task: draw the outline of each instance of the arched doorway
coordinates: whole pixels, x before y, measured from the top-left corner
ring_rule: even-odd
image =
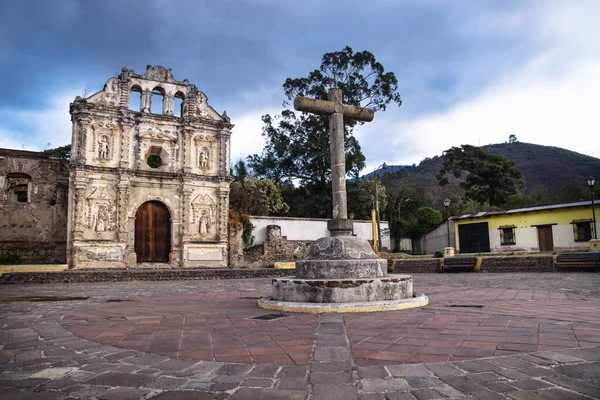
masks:
[[[157,201],[150,201],[141,205],[136,213],[135,226],[135,250],[138,262],[169,262],[169,255],[171,248],[171,223],[169,211],[165,205]]]

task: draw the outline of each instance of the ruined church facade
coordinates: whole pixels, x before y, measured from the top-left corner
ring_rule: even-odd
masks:
[[[86,98],[77,97],[70,107],[73,126],[70,168],[67,238],[67,260],[71,268],[131,268],[148,266],[173,267],[225,267],[227,263],[228,206],[230,175],[230,138],[232,125],[225,112],[220,114],[207,104],[207,96],[186,80],[180,81],[174,79],[170,69],[149,65],[142,75],[124,67],[120,75],[109,79],[102,90]]]

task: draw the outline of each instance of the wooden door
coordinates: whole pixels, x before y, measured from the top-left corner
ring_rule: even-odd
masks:
[[[552,227],[550,224],[545,226],[537,226],[538,233],[539,249],[541,251],[554,251],[553,244],[553,240]]]
[[[135,250],[138,262],[169,262],[169,254],[171,247],[171,228],[170,213],[164,204],[156,201],[151,201],[143,204],[138,210],[136,214],[135,227]]]

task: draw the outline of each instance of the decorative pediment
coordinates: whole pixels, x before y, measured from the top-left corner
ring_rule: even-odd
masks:
[[[110,106],[117,106],[119,97],[120,96],[119,79],[112,77],[105,84],[103,90],[92,95],[86,99],[88,103],[98,104]]]

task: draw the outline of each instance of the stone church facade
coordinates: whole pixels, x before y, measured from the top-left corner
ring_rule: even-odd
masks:
[[[67,240],[67,260],[71,268],[132,268],[140,266],[175,267],[223,267],[227,265],[228,207],[230,176],[230,138],[232,125],[225,112],[220,114],[207,104],[207,96],[186,80],[180,81],[174,79],[170,69],[149,65],[142,75],[124,67],[120,75],[109,79],[102,90],[86,98],[77,97],[70,107],[73,126],[70,168]]]

